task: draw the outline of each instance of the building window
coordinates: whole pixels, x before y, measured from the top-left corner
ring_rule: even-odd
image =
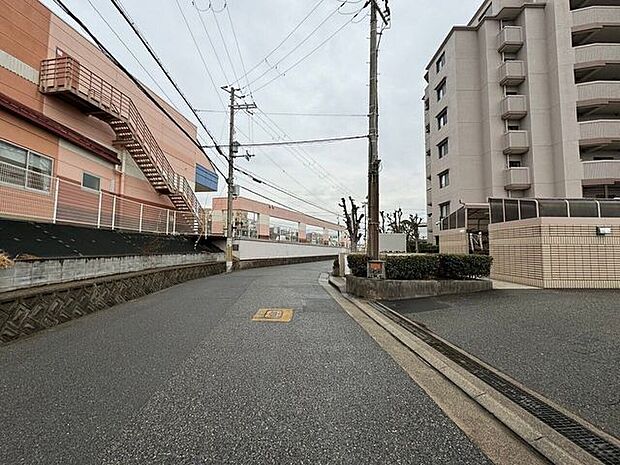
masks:
[[[427,124],[425,128],[426,135],[427,134],[431,133],[430,132],[430,124]]]
[[[446,202],[439,205],[440,211],[440,219],[442,219],[448,217],[450,213],[450,202]]]
[[[513,95],[517,95],[519,94],[518,89],[518,87],[511,86],[507,86],[506,88],[505,86],[505,94],[508,96]]]
[[[445,52],[440,55],[436,62],[436,72],[439,73],[444,66],[446,61],[445,56]]]
[[[51,185],[51,179],[53,164],[52,159],[0,140],[0,182],[6,183],[31,189],[42,191],[49,192]]]
[[[508,123],[507,127],[509,131],[515,131],[520,130],[520,124],[517,122],[510,122],[512,123]]]
[[[448,137],[438,144],[438,156],[440,159],[447,155],[449,150]]]
[[[509,168],[516,168],[521,167],[521,161],[519,160],[510,160],[509,163]]]
[[[86,188],[94,190],[99,191],[101,186],[101,178],[84,172],[83,175],[82,182],[82,186]]]
[[[428,111],[430,107],[429,99],[427,98],[425,98],[424,101],[424,107],[425,111]]]
[[[428,150],[426,152],[426,157],[430,157],[431,156],[431,152],[432,151]]]
[[[444,79],[440,84],[440,85],[436,87],[436,91],[437,101],[439,102],[445,96],[447,84],[446,83],[446,79]]]
[[[448,122],[448,111],[446,107],[437,117],[436,116],[438,129],[440,129],[444,127]]]
[[[449,170],[446,170],[438,174],[439,182],[439,187],[442,188],[446,187],[450,184],[449,177]]]

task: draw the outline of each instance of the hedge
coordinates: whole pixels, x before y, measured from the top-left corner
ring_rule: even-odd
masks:
[[[485,255],[432,254],[416,254],[418,255],[395,256],[384,256],[387,279],[402,280],[421,280],[444,279],[461,280],[488,277],[490,273],[492,258]],[[367,269],[367,256],[360,254],[350,254],[346,259],[353,275],[359,277],[366,277]]]

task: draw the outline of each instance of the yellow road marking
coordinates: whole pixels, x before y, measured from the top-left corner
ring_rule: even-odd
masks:
[[[286,323],[291,321],[293,317],[293,309],[287,308],[262,308],[252,317],[252,321],[271,322],[284,322]]]

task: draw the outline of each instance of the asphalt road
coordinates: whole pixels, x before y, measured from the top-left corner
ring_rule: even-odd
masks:
[[[325,292],[317,282],[320,272],[329,270],[331,263],[316,263],[245,271],[189,282],[58,327],[0,349],[0,439],[0,464],[304,464],[487,464],[488,460],[436,405]],[[258,323],[250,318],[260,307],[288,307],[296,310],[291,323]]]
[[[489,292],[384,303],[400,313],[423,324],[436,333],[538,392],[544,395],[611,434],[620,438],[620,292],[599,290],[498,290]]]

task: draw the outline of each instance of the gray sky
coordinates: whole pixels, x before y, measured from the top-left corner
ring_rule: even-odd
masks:
[[[259,64],[248,76],[257,106],[273,120],[260,113],[252,119],[242,114],[238,115],[239,141],[263,142],[276,139],[276,130],[294,140],[367,134],[367,117],[315,117],[268,115],[277,112],[366,114],[368,102],[368,18],[365,11],[352,18],[365,2],[350,0],[338,10],[341,0],[195,0],[196,7],[188,0],[123,0],[123,4],[193,104],[198,108],[217,111],[203,114],[203,119],[220,143],[227,143],[227,117],[223,110],[228,96],[218,87],[241,77]],[[465,24],[480,4],[480,0],[390,0],[392,26],[383,33],[379,63],[379,85],[380,105],[381,209],[388,211],[400,207],[408,213],[425,213],[423,109],[424,67],[453,24]],[[361,203],[366,194],[367,141],[360,140],[330,144],[305,146],[301,149],[265,148],[251,150],[257,155],[249,161],[240,160],[239,165],[283,188],[332,211],[341,212],[338,203],[345,190]],[[64,0],[132,72],[157,92],[162,92],[93,9],[94,5],[170,97],[172,103],[186,115],[191,115],[131,31],[116,13],[109,0]],[[239,183],[302,211],[330,220],[336,217],[239,176]],[[259,88],[288,69],[337,31],[346,22],[345,27],[299,65],[263,88]],[[215,84],[211,82],[179,10],[178,3],[185,14]],[[265,61],[266,57],[317,4],[316,9],[291,37]],[[228,14],[232,20],[243,60],[239,57]],[[223,169],[225,162],[212,151],[211,158]],[[201,22],[201,16],[217,53],[221,67]],[[42,1],[58,13],[51,0]],[[220,194],[224,193],[225,181],[220,179]],[[247,85],[248,81],[243,77],[240,84]],[[306,39],[323,22],[319,29]]]

